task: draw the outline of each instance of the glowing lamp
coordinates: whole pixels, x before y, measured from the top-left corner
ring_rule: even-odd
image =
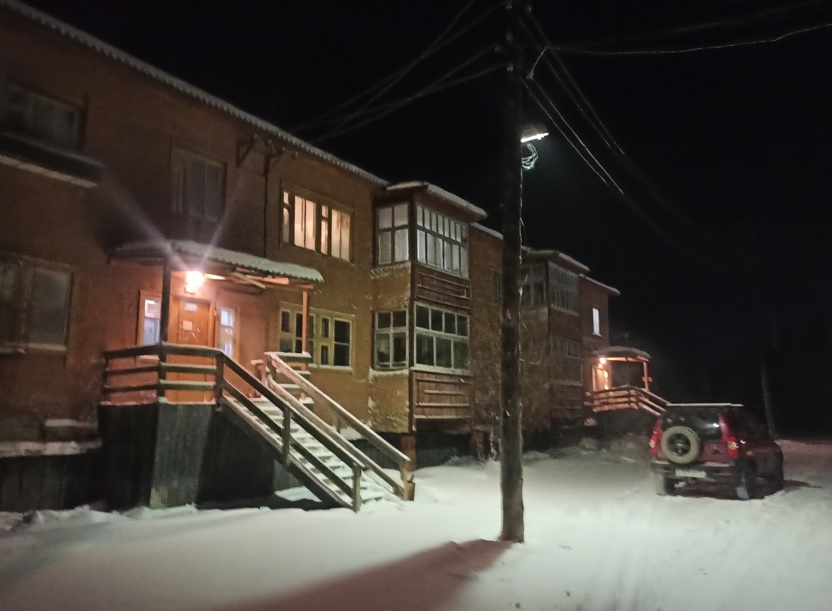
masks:
[[[525,143],[533,141],[542,139],[549,135],[547,131],[543,128],[539,127],[529,127],[531,128],[524,129],[521,135],[521,143]]]
[[[605,357],[601,357],[599,360],[599,363],[601,366],[606,365],[607,361]]]
[[[185,277],[185,291],[190,294],[195,294],[205,281],[205,275],[198,271],[187,271]]]

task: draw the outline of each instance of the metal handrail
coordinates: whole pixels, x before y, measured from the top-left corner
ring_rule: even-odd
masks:
[[[414,491],[412,480],[412,461],[408,456],[398,450],[382,438],[373,430],[317,387],[298,373],[275,352],[267,352],[266,357],[269,366],[289,380],[314,400],[325,404],[335,412],[336,416],[347,422],[358,434],[386,457],[398,466],[402,482],[401,486],[396,484],[397,495],[406,500],[412,499]],[[381,467],[362,453],[366,467],[386,481],[391,481]]]

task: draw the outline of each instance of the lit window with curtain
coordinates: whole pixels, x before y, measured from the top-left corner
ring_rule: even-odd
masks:
[[[344,210],[284,190],[282,195],[281,210],[281,238],[283,243],[289,244],[336,258],[349,261],[351,253],[351,214]]]

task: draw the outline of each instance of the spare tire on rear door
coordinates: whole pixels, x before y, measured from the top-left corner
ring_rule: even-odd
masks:
[[[670,427],[663,432],[661,442],[661,447],[665,455],[669,461],[678,464],[688,464],[694,461],[698,457],[701,446],[699,436],[692,428],[685,426],[678,425]]]

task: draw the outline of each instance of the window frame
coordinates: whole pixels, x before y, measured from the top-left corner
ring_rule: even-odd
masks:
[[[341,261],[351,262],[353,255],[353,224],[354,211],[334,203],[329,199],[307,193],[289,186],[281,187],[280,203],[280,238],[281,244],[303,249]],[[310,245],[307,234],[300,244],[297,239],[296,215],[299,201],[303,202],[304,211],[309,205],[314,206],[314,221]],[[338,228],[338,254],[335,254],[333,235],[336,224]],[[302,219],[308,222],[308,215],[305,211]],[[346,235],[346,249],[344,239]]]
[[[238,334],[239,325],[238,308],[227,306],[217,304],[215,307],[216,322],[215,326],[216,340],[216,347],[230,358],[236,359],[238,355],[239,339],[239,332]],[[222,337],[223,329],[230,327],[222,324],[222,317],[223,311],[231,312],[232,316],[231,333],[231,354],[228,354],[222,347]]]
[[[0,127],[14,134],[53,146],[57,146],[66,150],[77,151],[82,149],[82,135],[84,123],[84,110],[82,106],[43,92],[15,80],[6,80],[4,84],[1,80],[2,89],[0,93]],[[48,137],[38,133],[33,126],[35,112],[34,105],[37,99],[56,110],[68,111],[73,119],[71,129],[71,141],[67,142],[55,137],[54,133]],[[14,89],[18,90],[26,99],[21,111],[24,126],[20,128],[10,127],[10,120],[12,103],[10,98]],[[52,118],[54,131],[57,113]]]
[[[410,339],[409,326],[410,318],[407,307],[397,309],[377,311],[373,313],[374,328],[373,341],[373,368],[378,371],[391,371],[407,369],[410,361]],[[387,339],[389,347],[390,357],[388,364],[382,364],[379,360],[379,349],[380,339]],[[405,342],[404,361],[395,361],[395,337],[404,337]],[[381,317],[390,315],[390,327],[382,327],[378,324]],[[395,326],[395,315],[404,313],[404,325]]]
[[[560,336],[554,336],[553,341],[555,368],[555,381],[559,383],[574,384],[583,384],[583,362],[581,352],[581,342],[572,338]],[[574,348],[574,354],[569,354],[569,347]]]
[[[600,308],[593,306],[591,307],[592,319],[592,332],[593,336],[599,337],[602,335],[601,330],[601,315]]]
[[[416,262],[452,275],[464,278],[469,278],[470,274],[469,224],[458,220],[415,201],[414,237]],[[454,248],[458,255],[458,267],[454,267],[455,261]],[[431,249],[428,244],[434,245]]]
[[[451,309],[424,302],[415,302],[413,308],[413,339],[410,357],[414,368],[438,372],[471,373],[471,317],[470,313],[456,311]],[[437,339],[447,340],[451,342],[450,349],[451,367],[437,365]],[[419,345],[420,337],[428,337],[432,339],[433,364],[424,363],[419,361]],[[428,310],[428,325],[433,327],[434,313],[441,313],[443,330],[424,327],[419,325],[419,308],[424,308]],[[446,315],[454,316],[454,326],[459,329],[459,318],[465,319],[465,334],[451,333],[444,330],[447,320]],[[456,367],[456,344],[465,345],[465,367]]]
[[[352,316],[337,312],[314,308],[309,308],[308,314],[307,343],[303,351],[309,352],[312,358],[309,366],[326,370],[343,371],[352,371],[354,362],[355,338],[354,332],[355,322]],[[297,343],[301,341],[301,332],[297,327],[298,320],[302,320],[302,306],[287,303],[278,308],[278,344],[280,352],[290,352],[298,355],[296,348]],[[332,364],[335,358],[336,346],[345,344],[335,340],[335,330],[336,322],[349,325],[349,334],[348,351],[349,365],[338,365]],[[285,312],[289,317],[289,330],[283,330],[283,318]],[[326,348],[328,355],[328,363],[322,363],[321,348]],[[288,351],[282,349],[281,343],[285,341],[291,341],[292,350]],[[328,334],[324,335],[323,328],[325,324],[328,328]]]
[[[549,273],[548,266],[548,262],[536,261],[521,265],[521,285],[520,306],[523,308],[534,308],[543,307],[548,305],[548,279]]]
[[[551,263],[549,263],[549,305],[558,310],[570,314],[579,315],[579,279],[578,274]]]
[[[376,267],[401,264],[412,260],[410,240],[411,240],[411,205],[410,201],[398,201],[381,205],[374,207],[374,262]],[[397,258],[397,242],[396,235],[404,231],[404,258]],[[382,261],[382,240],[388,242],[390,261]],[[390,210],[390,227],[381,227],[382,214]],[[404,223],[397,223],[396,210],[404,207]]]
[[[226,194],[227,168],[225,163],[178,144],[174,143],[171,153],[171,202],[170,207],[172,214],[194,220],[216,223],[221,221],[224,215],[226,207]],[[201,163],[204,168],[202,180],[202,195],[199,211],[194,210],[193,202],[189,197],[190,182],[191,178],[190,169],[193,162]],[[217,199],[217,211],[209,216],[206,212],[206,194],[208,190],[208,167],[217,168],[218,176],[216,193]]]
[[[15,278],[8,284],[7,297],[0,301],[0,307],[4,308],[9,321],[10,334],[8,338],[0,338],[0,354],[10,354],[25,353],[29,351],[54,352],[66,352],[70,342],[75,284],[74,270],[70,266],[24,257],[0,255],[0,264],[15,269]],[[64,303],[59,307],[63,318],[61,328],[62,340],[58,343],[32,340],[37,302],[36,287],[39,270],[51,274],[60,274],[65,285],[65,292],[62,297]]]

